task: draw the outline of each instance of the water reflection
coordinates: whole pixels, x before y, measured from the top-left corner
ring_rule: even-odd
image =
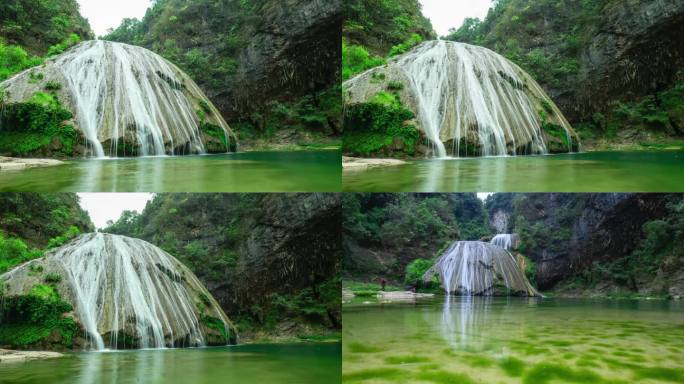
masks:
[[[484,345],[484,339],[480,337],[483,327],[487,326],[491,302],[491,297],[474,297],[470,296],[456,297],[447,294],[443,306],[441,324],[442,335],[446,342],[455,350],[483,349]]]
[[[72,161],[56,167],[0,172],[0,191],[67,192],[265,192],[336,192],[341,189],[341,160],[339,151],[305,152],[255,152],[234,154],[176,157],[147,157],[123,159],[99,159]]]
[[[399,166],[373,168],[368,170],[343,172],[343,190],[357,192],[475,192],[487,191],[508,192],[612,192],[618,190],[628,192],[676,192],[684,188],[684,151],[665,152],[597,152],[560,155],[418,160]]]

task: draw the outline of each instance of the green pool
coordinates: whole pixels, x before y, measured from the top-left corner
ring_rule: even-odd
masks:
[[[594,152],[578,154],[457,159],[437,159],[412,161],[404,165],[343,172],[343,190],[365,192],[617,192],[680,192],[684,190],[684,151],[641,152]]]
[[[358,303],[346,305],[343,311],[343,383],[521,383],[528,384],[553,383],[684,383],[684,303],[663,301],[629,301],[505,298],[452,298],[448,300],[439,298],[422,302],[398,304]]]
[[[0,172],[0,191],[63,192],[338,192],[341,188],[341,159],[339,150],[324,151],[276,152],[250,152],[220,155],[134,158],[122,159],[95,159],[75,161],[56,167]]]
[[[336,343],[324,344],[254,345],[221,348],[129,351],[124,352],[84,353],[74,353],[62,358],[24,363],[9,363],[0,365],[0,382],[22,384],[26,383],[45,384],[57,383],[72,384],[157,384],[180,383],[213,384],[223,383],[266,384],[312,384],[340,382],[340,346]]]

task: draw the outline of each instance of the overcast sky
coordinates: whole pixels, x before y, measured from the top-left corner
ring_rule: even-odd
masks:
[[[142,19],[147,9],[151,5],[151,0],[119,0],[115,1],[109,0],[78,0],[81,14],[89,20],[91,27],[97,36],[101,36],[106,34],[108,29],[118,27],[124,18],[133,18]]]
[[[423,6],[423,14],[430,19],[434,28],[440,37],[448,34],[450,28],[457,28],[462,25],[465,18],[472,17],[476,17],[483,20],[489,10],[492,0],[420,0]]]
[[[153,197],[153,193],[78,193],[81,207],[88,212],[92,221],[98,229],[105,228],[108,220],[116,221],[124,210],[132,210],[140,212],[145,208],[147,202]]]

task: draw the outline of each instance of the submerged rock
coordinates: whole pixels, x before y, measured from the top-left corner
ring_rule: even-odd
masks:
[[[419,45],[411,51],[392,60],[386,65],[369,70],[344,83],[345,103],[352,105],[369,102],[383,92],[390,92],[398,96],[401,102],[418,117],[416,123],[418,127],[428,138],[432,146],[432,153],[437,156],[474,156],[540,154],[579,151],[579,139],[562,113],[532,77],[516,65],[502,56],[486,48],[461,43],[442,41],[431,41]]]
[[[55,95],[60,104],[74,116],[72,124],[83,135],[90,156],[111,156],[176,155],[236,151],[236,138],[221,115],[195,83],[175,65],[145,48],[119,43],[98,40],[83,42],[64,53],[46,61],[44,65],[27,70],[1,83],[0,89],[4,89],[3,105],[10,106],[28,102],[38,94],[49,92]],[[24,127],[4,127],[19,132]]]
[[[66,245],[48,253],[45,257],[31,261],[1,276],[0,281],[4,287],[4,297],[8,299],[32,296],[37,297],[55,296],[73,306],[73,312],[63,315],[73,319],[85,337],[74,341],[74,345],[100,350],[105,349],[189,347],[235,343],[237,339],[235,328],[216,301],[192,272],[173,257],[156,246],[141,240],[115,235],[97,233],[80,236]],[[22,322],[21,318],[2,319],[11,323]]]
[[[436,274],[447,294],[458,294],[471,296],[488,296],[511,293],[526,296],[541,296],[530,283],[518,264],[516,258],[504,248],[488,243],[476,241],[457,241],[444,253],[433,267],[424,274],[423,281],[430,282]]]

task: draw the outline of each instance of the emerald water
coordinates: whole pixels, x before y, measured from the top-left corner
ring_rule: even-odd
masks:
[[[456,297],[447,300],[441,296],[423,302],[402,304],[357,303],[346,305],[343,311],[343,383],[522,383],[526,384],[557,383],[684,383],[684,304],[679,302],[659,301],[598,300]]]
[[[561,155],[446,159],[436,159],[412,161],[404,165],[343,172],[343,190],[365,192],[476,192],[481,191],[514,192],[676,192],[684,190],[684,151],[661,151],[657,152],[595,152]]]
[[[149,157],[114,159],[94,159],[71,161],[61,166],[14,171],[0,171],[0,191],[63,192],[338,192],[341,187],[341,159],[339,150],[324,151],[272,152],[249,152],[219,155],[164,157]]]
[[[202,384],[230,383],[279,384],[291,383],[312,384],[340,382],[340,346],[336,343],[320,344],[248,345],[234,347],[190,349],[148,350],[117,352],[102,352],[74,353],[62,358],[21,363],[9,363],[0,365],[0,381],[8,383],[25,384],[31,383],[42,384],[52,383],[81,384],[101,383],[106,384],[132,383],[139,384],[193,383]]]

